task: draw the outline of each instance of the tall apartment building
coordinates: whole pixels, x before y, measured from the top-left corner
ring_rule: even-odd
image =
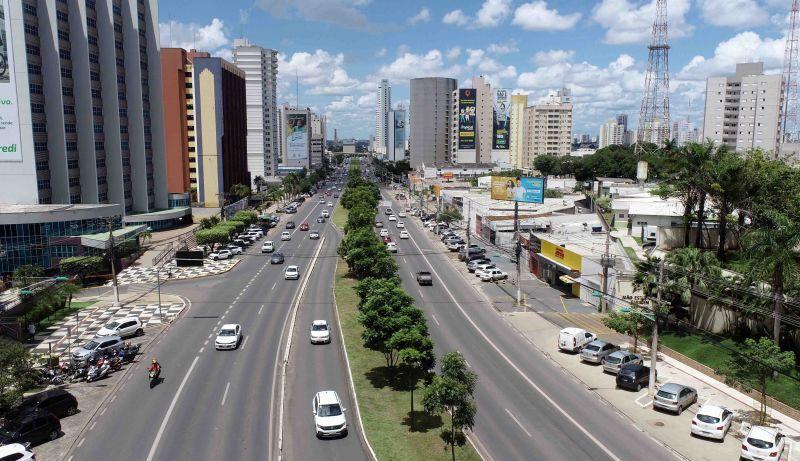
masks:
[[[707,80],[703,135],[718,144],[723,144],[738,151],[742,151],[753,148],[760,148],[766,151],[776,151],[781,136],[780,127],[782,100],[782,78],[781,74],[764,75],[762,62],[736,64],[736,75],[725,77],[709,77]]]
[[[191,63],[185,49],[178,48],[161,48],[162,90],[164,112],[164,131],[171,134],[165,138],[165,145],[167,184],[169,193],[190,193],[194,185],[190,177],[190,169],[195,170],[196,157],[190,162],[188,131],[190,118],[193,129],[194,112],[188,113],[187,108],[187,101],[192,100],[192,90]]]
[[[537,104],[526,108],[525,119],[523,165],[530,168],[537,155],[544,155],[565,156],[570,154],[572,143],[572,113],[573,107],[569,90],[564,88],[555,92],[551,92],[546,102],[542,104]]]
[[[672,131],[672,135],[674,140],[679,147],[691,142],[697,142],[699,139],[699,130],[694,125],[687,117],[673,122]]]
[[[459,89],[453,90],[452,99],[451,157],[453,163],[491,163],[492,155],[494,119],[494,109],[493,105],[494,97],[490,83],[482,76],[472,77],[470,89],[475,92],[469,96],[470,104],[474,104],[474,147],[465,150],[459,146],[459,127],[461,115],[459,107],[461,103]]]
[[[310,163],[312,169],[320,168],[323,163],[323,158],[325,150],[326,138],[326,117],[311,113],[310,116],[310,128],[311,132],[310,143]]]
[[[600,127],[598,148],[602,148],[614,145],[624,145],[626,141],[626,134],[625,125],[619,124],[619,118],[609,120]]]
[[[204,203],[206,207],[219,207],[223,199],[234,184],[250,185],[251,181],[247,166],[246,141],[247,134],[245,96],[245,72],[223,58],[195,56],[192,60],[194,121],[196,137],[197,193],[198,201]]]
[[[278,157],[277,147],[280,139],[277,132],[278,117],[276,104],[278,65],[277,51],[250,43],[246,38],[234,40],[233,58],[235,65],[245,72],[247,123],[247,160],[248,170],[253,180],[258,176],[265,178],[273,178],[277,177]]]
[[[390,130],[388,131],[387,148],[385,159],[389,161],[396,162],[405,160],[406,128],[406,110],[401,106],[396,109],[391,110],[389,114],[389,122]]]
[[[451,163],[451,119],[452,93],[457,87],[456,79],[440,77],[426,77],[410,79],[410,164],[413,169],[422,165],[442,165]]]
[[[0,80],[0,99],[7,101],[0,111],[0,200],[5,203],[26,204],[121,204],[125,214],[142,213],[168,208],[167,170],[165,161],[157,0],[79,0],[53,1],[17,0],[5,3],[5,42],[9,70]]]
[[[377,153],[382,154],[386,153],[388,149],[388,133],[390,129],[389,118],[389,113],[391,110],[391,87],[387,79],[382,79],[378,86],[377,92],[375,130],[375,137],[374,148]]]
[[[511,95],[510,120],[509,163],[518,169],[530,167],[528,164],[523,164],[524,126],[525,115],[528,102],[528,96],[520,94]]]

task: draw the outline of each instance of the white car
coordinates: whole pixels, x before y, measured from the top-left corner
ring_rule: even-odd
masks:
[[[326,343],[330,343],[331,340],[330,335],[330,330],[326,320],[313,320],[310,331],[310,340],[312,344]]]
[[[294,265],[292,265],[285,268],[284,275],[285,280],[298,280],[299,278],[299,270],[298,266]]]
[[[404,228],[405,228],[405,226],[404,222],[400,221],[399,220],[396,224],[396,227],[401,229]]]
[[[333,207],[333,203],[332,202],[328,202],[327,205],[329,207]]]
[[[102,337],[116,335],[121,337],[140,336],[144,334],[142,321],[137,317],[124,317],[126,318],[117,319],[112,321],[96,332],[95,337]]]
[[[584,346],[597,339],[596,335],[580,328],[572,327],[563,328],[559,333],[558,346],[560,350],[564,350],[572,352],[580,351]]]
[[[401,232],[400,230],[399,237],[401,239],[407,239],[409,238],[409,234],[406,230],[402,230]]]
[[[242,333],[241,325],[237,324],[224,324],[220,329],[215,340],[215,350],[231,350],[236,349],[241,341]]]
[[[264,253],[270,253],[274,251],[275,250],[274,243],[271,241],[266,241],[262,246],[261,252]]]
[[[336,392],[331,390],[318,392],[315,396],[312,403],[312,410],[314,417],[315,428],[317,437],[343,436],[347,436],[347,426],[344,414],[346,410],[343,406]]]
[[[386,228],[382,229],[381,228],[380,234],[379,232],[380,237],[385,237],[389,235],[389,233],[388,229],[384,229]]]
[[[480,278],[483,281],[494,281],[506,279],[508,278],[508,274],[501,270],[496,268],[486,270],[481,273]]]
[[[394,215],[390,215],[388,218],[389,221],[397,221],[397,217]]]
[[[474,273],[476,277],[480,277],[482,272],[488,269],[492,269],[496,268],[496,267],[494,263],[485,263],[477,266]]]
[[[394,242],[388,242],[386,245],[386,247],[387,251],[391,253],[395,253],[398,251],[397,246],[398,245]]]
[[[291,240],[291,233],[287,231],[283,231],[281,235],[281,241],[287,241]]]
[[[776,428],[761,426],[752,426],[749,431],[746,437],[742,440],[740,457],[745,460],[768,461],[779,461],[785,448],[785,436],[779,432]]]
[[[401,211],[399,211],[397,215],[401,218],[405,218],[407,216],[405,212]]]
[[[225,247],[233,254],[231,255],[243,254],[243,248],[237,245],[230,244]]]
[[[325,218],[329,218],[330,216],[330,212],[329,214],[328,210],[322,210],[321,215],[321,216]]]
[[[694,435],[714,439],[723,440],[731,425],[733,413],[725,407],[707,404],[700,407],[692,419],[691,426],[691,433]]]
[[[209,258],[213,260],[228,259],[233,257],[233,255],[231,251],[227,249],[221,249],[215,252],[214,252],[209,255]]]
[[[13,443],[6,445],[0,446],[0,460],[29,461],[35,461],[35,455],[25,447],[25,445],[18,443]]]

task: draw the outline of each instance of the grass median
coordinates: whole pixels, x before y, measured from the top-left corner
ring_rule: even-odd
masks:
[[[348,210],[341,205],[341,200],[338,200],[335,206],[332,217],[332,221],[339,229],[344,230],[348,219]]]
[[[357,320],[359,299],[355,289],[357,281],[347,276],[347,266],[340,257],[337,264],[334,289],[340,320],[366,435],[379,460],[408,460],[445,461],[450,460],[450,452],[439,436],[442,424],[450,422],[420,412],[421,407],[422,391],[415,392],[415,413],[414,430],[410,426],[410,392],[392,389],[392,380],[387,372],[383,355],[363,347],[361,337],[363,329]],[[474,461],[481,459],[470,444],[456,449],[456,459]]]

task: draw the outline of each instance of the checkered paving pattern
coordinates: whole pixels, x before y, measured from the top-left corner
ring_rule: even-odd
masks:
[[[157,281],[157,270],[160,270],[160,277],[162,281],[170,280],[194,278],[215,275],[226,272],[235,266],[240,261],[237,259],[233,259],[213,261],[206,259],[203,266],[199,267],[176,267],[174,261],[170,262],[159,268],[154,267],[134,266],[125,269],[117,275],[118,285],[134,284],[141,283],[155,284]],[[109,282],[105,285],[111,286],[113,282]]]
[[[133,304],[122,307],[106,307],[102,309],[95,309],[89,308],[78,312],[78,320],[73,315],[60,323],[40,332],[36,336],[40,343],[31,350],[36,354],[47,354],[52,344],[52,354],[66,359],[68,355],[68,348],[71,340],[75,348],[75,343],[82,344],[93,338],[96,332],[113,319],[135,316],[141,320],[146,331],[148,326],[154,326],[162,323],[159,317],[158,304]],[[161,311],[166,319],[175,318],[185,307],[184,303],[162,303]],[[71,338],[67,339],[68,328],[72,330]],[[77,325],[77,340],[76,337],[76,323]]]

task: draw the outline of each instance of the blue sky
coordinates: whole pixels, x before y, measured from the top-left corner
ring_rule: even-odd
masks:
[[[641,99],[655,0],[484,0],[452,2],[424,0],[389,1],[378,0],[160,0],[161,45],[200,49],[230,58],[233,39],[245,35],[251,42],[280,51],[279,102],[295,102],[295,74],[300,80],[300,103],[328,116],[329,137],[337,127],[340,137],[368,138],[374,131],[375,86],[382,77],[392,81],[393,103],[408,103],[410,78],[426,76],[453,77],[464,83],[473,75],[486,75],[494,85],[529,94],[529,102],[543,98],[549,90],[567,86],[573,91],[575,132],[596,135],[600,125],[616,113],[627,113],[635,126]],[[790,0],[669,0],[671,95],[672,119],[690,116],[697,126],[702,120],[706,76],[733,73],[736,62],[764,61],[768,72],[780,72]]]

